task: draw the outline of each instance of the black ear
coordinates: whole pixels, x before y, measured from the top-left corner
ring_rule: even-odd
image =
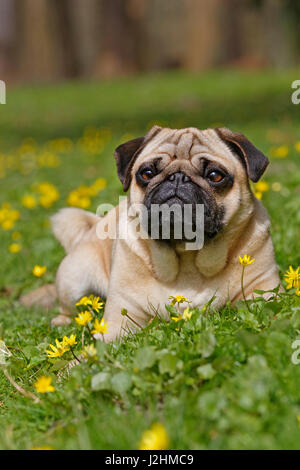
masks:
[[[240,157],[245,165],[247,170],[248,176],[253,182],[257,182],[263,174],[267,167],[269,163],[268,158],[249,141],[244,135],[240,133],[236,133],[226,128],[217,128],[215,130],[220,138],[227,143],[230,148]]]
[[[122,144],[115,149],[114,155],[117,165],[117,170],[118,176],[123,185],[123,188],[126,193],[130,185],[131,181],[131,170],[134,163],[139,153],[143,150],[146,145],[161,129],[159,126],[154,126],[147,134],[145,137],[136,138]]]
[[[129,185],[125,184],[125,183],[128,178],[126,178],[126,173],[131,161],[135,155],[143,145],[144,137],[139,137],[118,146],[114,153],[114,156],[116,160],[117,166],[117,170],[118,176],[123,185],[124,192],[128,190]],[[130,180],[129,183],[130,185]]]

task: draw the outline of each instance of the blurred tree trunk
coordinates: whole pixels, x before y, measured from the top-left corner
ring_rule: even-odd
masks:
[[[10,0],[0,0],[0,79],[6,79],[10,74],[13,68],[14,62],[14,47],[15,43],[14,39],[15,33],[15,20],[14,1]]]
[[[25,78],[36,81],[45,80],[49,81],[61,78],[64,74],[65,69],[63,59],[61,45],[59,38],[59,23],[55,14],[55,2],[46,0],[23,0],[16,2],[20,26],[19,50],[20,66],[21,75]]]
[[[259,67],[269,65],[283,67],[294,63],[299,50],[296,43],[297,33],[295,23],[288,21],[288,15],[296,16],[300,9],[293,0],[248,0],[244,2],[238,0],[48,0],[0,0],[0,79],[6,71],[19,73],[19,78],[35,81],[50,81],[64,78],[97,76],[108,77],[143,71],[180,67],[195,71],[226,64],[243,67]]]
[[[265,56],[268,57],[268,62],[275,67],[286,67],[293,63],[293,51],[291,46],[293,40],[291,36],[288,35],[292,33],[289,28],[283,7],[282,1],[278,0],[265,0],[262,10],[262,18],[264,34],[262,36],[262,40]]]
[[[145,18],[143,21],[143,33],[144,37],[143,44],[144,49],[143,54],[147,70],[158,70],[172,68],[182,67],[183,59],[186,55],[186,46],[185,41],[186,35],[186,23],[185,19],[186,9],[185,1],[181,0],[174,0],[167,2],[163,2],[160,0],[150,0],[146,2],[147,6],[145,13]]]
[[[222,6],[222,15],[223,21],[226,26],[223,30],[224,55],[222,58],[223,63],[227,62],[231,63],[241,58],[243,54],[244,50],[243,31],[243,15],[245,11],[245,5],[242,4],[240,0],[226,0]]]
[[[70,20],[70,26],[72,37],[72,43],[77,46],[74,49],[74,60],[76,63],[76,69],[81,76],[90,76],[93,71],[95,59],[96,60],[99,48],[100,32],[100,4],[99,0],[68,0],[68,9]]]
[[[101,0],[101,48],[98,54],[98,57],[95,69],[97,75],[108,78],[116,75],[125,73],[129,71],[134,67],[134,64],[130,63],[128,41],[130,34],[130,32],[127,27],[126,1],[121,0]]]
[[[127,0],[126,5],[126,13],[128,25],[128,29],[130,34],[130,43],[129,60],[134,63],[137,70],[141,71],[147,69],[148,62],[147,57],[147,39],[146,16],[147,6],[153,2],[150,0]]]
[[[186,6],[187,35],[186,42],[186,46],[187,50],[184,62],[185,67],[190,70],[195,71],[207,68],[214,66],[218,58],[220,42],[219,12],[222,0],[185,0]]]
[[[103,77],[107,77],[132,73],[146,68],[147,64],[147,59],[145,55],[147,37],[146,36],[145,14],[149,0],[101,0],[101,37],[100,41],[101,45],[96,66],[96,74]]]

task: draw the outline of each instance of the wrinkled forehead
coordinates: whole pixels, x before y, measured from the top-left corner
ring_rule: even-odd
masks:
[[[234,158],[232,152],[224,142],[220,138],[214,129],[200,130],[196,128],[174,129],[164,128],[152,139],[148,143],[138,157],[136,163],[136,167],[142,162],[152,161],[154,157],[162,158],[167,164],[174,160],[180,160],[194,162],[200,158],[205,158],[224,165],[233,169],[239,164],[238,159]]]

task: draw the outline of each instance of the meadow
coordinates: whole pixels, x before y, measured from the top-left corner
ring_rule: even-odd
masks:
[[[177,128],[191,126],[202,128],[224,126],[243,133],[270,158],[271,163],[261,182],[252,187],[269,211],[277,261],[283,285],[288,288],[283,275],[291,265],[295,271],[300,263],[300,107],[291,103],[291,85],[300,71],[274,72],[245,72],[220,70],[197,76],[171,72],[105,82],[76,83],[8,88],[6,105],[0,105],[0,250],[0,449],[137,449],[141,447],[179,449],[299,449],[300,429],[300,367],[292,359],[294,341],[300,338],[300,297],[292,287],[268,302],[259,297],[248,305],[242,301],[235,305],[228,304],[220,311],[214,311],[210,305],[190,311],[186,319],[163,321],[157,316],[145,330],[114,344],[93,341],[87,329],[74,321],[68,326],[51,328],[51,319],[58,314],[58,306],[48,310],[38,307],[25,308],[18,300],[21,295],[45,284],[54,282],[56,270],[65,253],[51,233],[49,217],[61,207],[75,206],[94,211],[101,202],[117,204],[122,188],[116,174],[113,151],[120,143],[143,134],[155,123]],[[76,334],[76,343],[54,358],[46,357],[49,345]],[[86,359],[68,370],[68,361],[81,354],[83,339]],[[51,377],[45,392],[35,384],[41,376]],[[171,317],[177,317],[176,305],[166,305]],[[97,303],[92,315],[102,315]]]

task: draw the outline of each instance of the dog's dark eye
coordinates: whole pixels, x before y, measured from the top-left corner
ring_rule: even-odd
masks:
[[[153,179],[154,174],[152,170],[150,169],[144,169],[140,174],[141,178],[145,181],[149,181],[152,177]]]
[[[216,170],[212,170],[214,171],[209,172],[206,177],[212,182],[215,183],[219,183],[224,179],[224,175],[220,172]]]
[[[136,180],[139,185],[143,187],[145,187],[149,183],[151,179],[155,177],[157,173],[156,168],[152,167],[145,167],[143,168],[138,170],[136,174]]]

